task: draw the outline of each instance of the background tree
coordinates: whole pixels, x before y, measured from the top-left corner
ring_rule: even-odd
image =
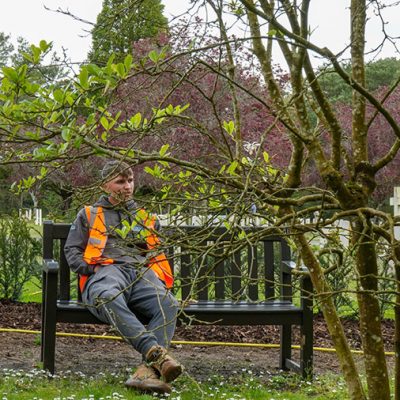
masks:
[[[0,67],[2,67],[6,65],[10,62],[11,56],[12,52],[13,54],[14,47],[10,41],[10,36],[2,32],[0,32]]]
[[[112,114],[121,113],[121,117],[128,117],[140,113],[142,119],[154,120],[154,109],[183,105],[188,108],[185,111],[186,121],[181,119],[161,124],[153,123],[152,134],[139,137],[135,140],[135,148],[149,152],[166,144],[172,144],[169,150],[173,156],[183,160],[201,159],[205,164],[216,167],[230,159],[235,143],[227,132],[223,125],[223,120],[228,121],[233,118],[231,106],[232,102],[232,93],[225,79],[215,72],[220,70],[226,55],[219,47],[206,51],[202,55],[208,64],[191,55],[176,57],[171,56],[179,53],[179,49],[189,46],[187,35],[179,35],[182,25],[174,29],[170,37],[161,34],[157,39],[161,49],[150,40],[142,40],[134,44],[133,51],[135,57],[133,61],[139,64],[151,54],[164,59],[171,57],[171,61],[159,66],[158,74],[144,73],[135,74],[118,87],[113,96]],[[285,168],[288,164],[287,149],[291,145],[280,133],[278,129],[272,129],[268,136],[268,140],[261,144],[259,140],[265,130],[272,125],[273,116],[266,110],[261,99],[268,97],[265,85],[257,77],[257,68],[253,71],[239,63],[236,67],[237,82],[244,90],[237,93],[237,107],[242,116],[244,154],[248,155],[260,146],[271,155],[271,161],[276,168]],[[160,187],[160,181],[144,171],[145,165],[136,168],[137,187],[144,185],[156,189]],[[120,146],[132,144],[132,134],[129,130],[127,134],[119,133],[111,142]],[[198,47],[212,43],[217,46],[218,40],[208,37],[203,39],[198,38]],[[248,57],[248,50],[237,47],[237,57],[243,59]],[[283,86],[286,79],[282,72],[281,80]],[[197,31],[202,28],[198,24]],[[246,94],[245,90],[253,94]]]
[[[370,91],[374,92],[379,89],[385,87],[389,87],[395,84],[400,74],[400,60],[393,57],[376,60],[366,63],[365,67],[366,79],[366,88]],[[351,87],[343,81],[339,74],[329,64],[319,69],[319,80],[322,88],[329,97],[332,103],[338,103],[351,104]],[[343,62],[340,67],[348,74],[351,74],[351,62]]]
[[[119,62],[132,51],[132,44],[140,39],[154,37],[161,32],[167,31],[168,27],[168,20],[163,14],[164,7],[159,0],[104,0],[102,10],[97,17],[97,21],[92,31],[92,47],[88,57],[90,62],[101,65],[105,65],[111,54],[115,54],[115,60]]]
[[[67,75],[67,67],[66,60],[59,57],[52,49],[52,43],[44,45],[41,50],[39,46],[34,52],[30,44],[23,37],[18,37],[16,48],[11,42],[11,37],[0,32],[0,65],[6,69],[3,69],[5,75],[12,72],[10,66],[18,67],[21,73],[29,74],[31,80],[29,84],[38,85],[54,85],[62,86]],[[30,191],[28,196],[22,193],[18,195],[10,191],[10,186],[14,181],[36,173],[37,172],[26,164],[23,166],[13,165],[9,167],[0,174],[0,197],[8,200],[2,204],[6,205],[2,211],[9,214],[18,208],[29,207],[38,207],[38,201],[42,196],[41,189],[37,186]],[[26,93],[22,98],[26,99],[30,96]],[[49,61],[43,62],[44,57]]]

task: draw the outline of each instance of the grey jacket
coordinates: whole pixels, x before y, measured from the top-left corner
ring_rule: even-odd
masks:
[[[108,237],[106,245],[103,254],[104,257],[113,259],[115,264],[132,264],[142,266],[146,264],[150,255],[145,242],[139,238],[138,231],[145,229],[138,224],[133,232],[131,231],[125,239],[122,239],[115,229],[121,229],[123,226],[121,222],[125,220],[131,224],[135,217],[138,207],[135,202],[131,200],[122,205],[115,206],[111,204],[106,196],[102,196],[93,206],[101,206],[103,210]],[[83,256],[89,237],[89,223],[86,214],[85,209],[81,209],[71,227],[64,249],[67,261],[71,269],[78,274],[89,275],[93,274],[94,266],[88,264],[83,260]],[[154,228],[158,229],[159,225]]]

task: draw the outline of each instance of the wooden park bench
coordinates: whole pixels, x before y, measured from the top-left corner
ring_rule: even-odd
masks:
[[[280,346],[280,368],[284,370],[293,370],[305,377],[312,376],[313,340],[312,289],[309,277],[305,274],[297,280],[297,290],[293,291],[292,272],[295,266],[291,259],[290,249],[285,240],[279,237],[265,237],[261,234],[257,244],[246,244],[243,248],[228,255],[222,253],[227,242],[233,238],[232,233],[224,228],[185,227],[176,228],[183,239],[193,234],[203,242],[203,256],[192,254],[182,246],[170,249],[168,253],[176,280],[175,295],[183,302],[178,323],[232,325],[281,325]],[[78,292],[75,285],[71,283],[71,273],[65,258],[63,249],[71,224],[45,221],[43,233],[43,292],[42,313],[41,358],[44,368],[54,374],[56,335],[57,322],[98,324],[102,322],[95,318],[83,304],[79,302],[80,297],[71,295]],[[300,325],[300,355],[298,363],[292,359],[292,325]],[[262,228],[251,228],[251,232],[259,230]],[[207,249],[213,249],[213,253]]]

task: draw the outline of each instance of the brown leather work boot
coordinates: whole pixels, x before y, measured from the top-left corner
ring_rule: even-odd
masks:
[[[150,366],[160,373],[161,377],[168,383],[174,380],[181,374],[183,370],[183,366],[169,355],[164,347],[160,346],[153,346],[148,352],[146,356],[146,360]]]
[[[129,388],[133,388],[139,391],[146,393],[153,393],[155,392],[160,394],[169,393],[171,392],[171,386],[165,382],[159,379],[159,377],[154,369],[143,364],[140,364],[134,374],[125,382],[125,386]]]

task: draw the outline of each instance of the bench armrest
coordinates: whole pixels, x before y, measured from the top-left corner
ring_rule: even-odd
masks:
[[[281,266],[282,272],[284,273],[291,274],[295,272],[299,272],[302,275],[308,274],[308,270],[307,267],[303,266],[298,267],[296,263],[293,261],[282,261]]]
[[[56,261],[52,259],[44,259],[43,262],[43,272],[47,274],[58,274],[59,270],[59,263]]]
[[[281,265],[281,269],[282,273],[284,273],[291,274],[296,268],[296,263],[293,261],[282,261]]]

